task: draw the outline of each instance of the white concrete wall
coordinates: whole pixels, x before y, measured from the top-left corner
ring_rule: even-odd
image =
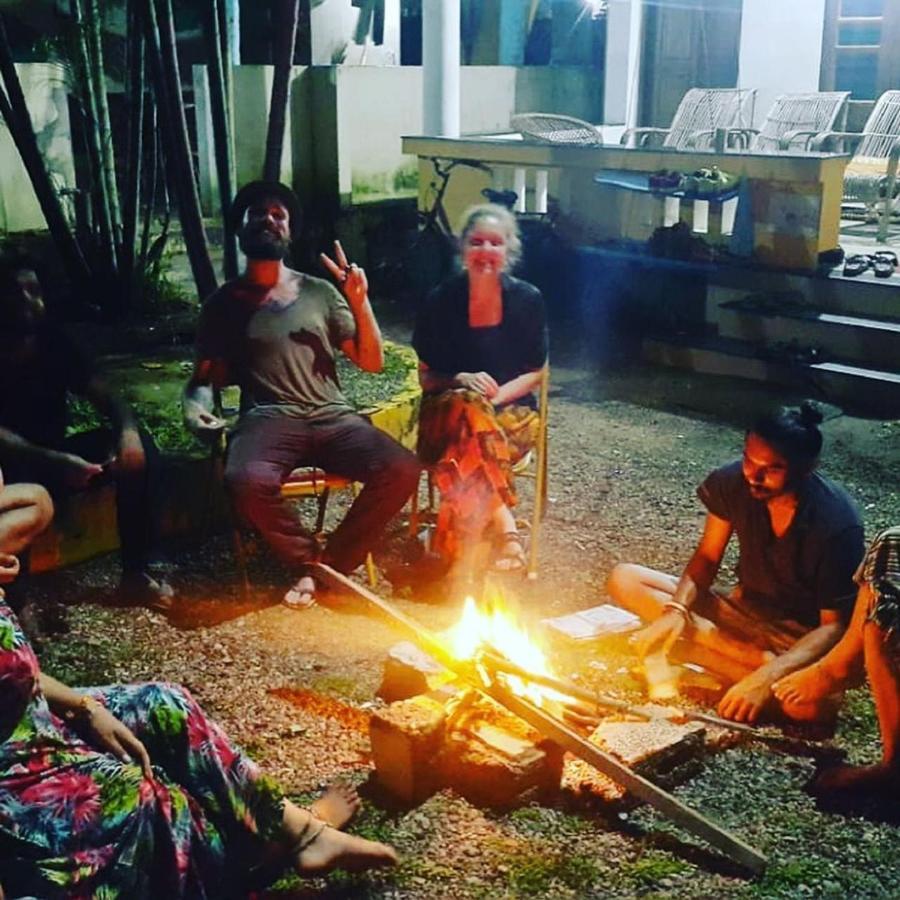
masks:
[[[58,191],[76,187],[65,77],[62,67],[54,64],[29,63],[15,65],[40,149],[53,182]],[[46,224],[26,170],[5,123],[0,118],[0,231],[12,232],[46,228]],[[63,199],[63,209],[69,209],[70,203]]]
[[[345,66],[296,68],[291,87],[291,101],[282,180],[292,184],[306,196],[322,196],[357,202],[415,193],[416,160],[401,154],[401,136],[422,131],[422,70],[418,67]],[[600,98],[595,72],[577,67],[463,67],[461,71],[461,120],[463,133],[486,133],[507,131],[512,113],[530,111],[566,113],[594,121]],[[266,122],[272,67],[242,66],[235,69],[236,169],[238,184],[260,177],[264,152]],[[213,211],[217,205],[214,159],[210,151],[210,131],[203,73],[195,68],[194,81],[197,96],[200,180],[204,210]],[[406,184],[407,190],[396,191],[396,184]]]
[[[742,13],[738,86],[758,89],[755,112],[755,125],[760,124],[779,94],[818,91],[826,0],[744,0]]]

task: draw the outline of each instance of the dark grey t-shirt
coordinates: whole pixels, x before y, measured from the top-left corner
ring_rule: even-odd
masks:
[[[341,343],[356,336],[356,323],[347,302],[333,286],[323,280],[294,271],[299,286],[296,300],[279,300],[277,296],[260,303],[258,292],[237,280],[226,283],[207,299],[203,307],[197,333],[197,351],[200,358],[221,359],[228,365],[230,382],[240,385],[242,414],[314,417],[352,410],[341,389],[335,364]]]
[[[847,618],[852,608],[857,587],[852,578],[864,554],[864,531],[858,511],[845,491],[826,477],[814,472],[802,481],[799,491],[799,504],[788,530],[779,538],[774,534],[766,504],[751,497],[739,460],[712,471],[698,489],[698,496],[710,513],[731,523],[739,541],[738,575],[743,598],[766,616],[793,620],[812,627],[819,625],[821,610],[838,610]]]

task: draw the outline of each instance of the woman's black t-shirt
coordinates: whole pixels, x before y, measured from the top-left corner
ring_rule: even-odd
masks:
[[[501,276],[503,312],[502,320],[497,326],[472,328],[468,320],[469,292],[468,275],[464,272],[447,279],[430,293],[419,313],[413,337],[413,346],[422,362],[435,372],[450,375],[460,372],[487,372],[501,385],[524,373],[540,369],[546,362],[548,351],[548,338],[544,305],[540,291],[531,284],[507,275]]]

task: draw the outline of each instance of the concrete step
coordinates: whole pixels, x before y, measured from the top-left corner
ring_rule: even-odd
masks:
[[[751,300],[732,300],[710,310],[710,317],[720,336],[764,345],[796,343],[801,346],[817,348],[824,357],[890,370],[900,365],[900,318],[874,318],[830,312],[797,303],[781,302],[758,303]]]
[[[889,278],[878,278],[869,272],[854,278],[846,278],[839,274],[819,276],[723,267],[720,271],[710,278],[707,299],[709,311],[727,302],[741,299],[754,294],[792,296],[795,301],[825,312],[875,319],[900,318],[900,274],[895,274]]]
[[[835,361],[806,360],[801,355],[777,354],[745,341],[717,336],[648,336],[643,342],[643,355],[648,362],[709,374],[744,378],[778,384],[841,407],[848,412],[890,419],[900,418],[900,369],[885,370]]]

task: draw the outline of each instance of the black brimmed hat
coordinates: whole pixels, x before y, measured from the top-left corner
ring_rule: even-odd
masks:
[[[294,192],[284,184],[275,181],[257,180],[246,184],[238,191],[233,200],[229,214],[229,220],[232,230],[237,231],[241,226],[245,212],[248,208],[261,199],[270,198],[278,200],[289,212],[291,233],[295,233],[300,222],[302,210],[299,200]]]

